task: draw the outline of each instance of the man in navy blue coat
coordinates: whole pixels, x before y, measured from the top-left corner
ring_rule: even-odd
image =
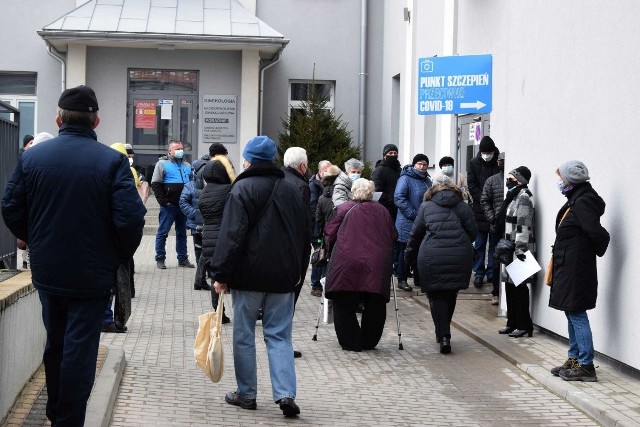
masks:
[[[115,285],[118,264],[132,256],[141,240],[146,210],[136,190],[126,156],[98,142],[94,130],[100,122],[97,99],[93,90],[86,85],[64,90],[59,100],[56,121],[59,127],[59,136],[33,147],[21,156],[5,190],[1,205],[4,221],[14,235],[29,244],[31,258],[32,282],[38,291],[42,306],[42,315],[47,337],[43,358],[45,369],[48,397],[46,413],[52,425],[79,426],[84,424],[87,402],[94,382],[101,325],[104,308]],[[75,258],[72,264],[68,258],[72,252]]]

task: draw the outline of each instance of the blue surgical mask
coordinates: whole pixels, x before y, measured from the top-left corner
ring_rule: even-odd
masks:
[[[175,150],[174,153],[174,157],[177,159],[182,159],[184,156],[184,151],[182,150]]]
[[[361,174],[354,173],[350,173],[349,176],[349,177],[353,183],[354,182],[361,177]]]
[[[454,173],[453,172],[454,169],[452,165],[447,165],[442,168],[442,172],[446,175],[450,176]]]

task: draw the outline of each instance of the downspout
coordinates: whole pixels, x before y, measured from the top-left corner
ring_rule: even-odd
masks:
[[[360,50],[360,62],[359,85],[359,138],[358,147],[361,152],[361,154],[364,158],[364,146],[366,138],[366,96],[367,60],[367,29],[368,25],[367,16],[367,0],[361,0],[361,27]]]
[[[271,60],[267,65],[261,67],[260,71],[259,94],[259,124],[258,135],[263,135],[263,105],[264,79],[264,74],[267,69],[275,65],[280,61],[282,57],[282,53],[284,49],[283,45],[276,53]]]
[[[61,94],[66,88],[66,62],[64,58],[53,46],[49,41],[46,41],[47,49],[49,55],[61,63]]]

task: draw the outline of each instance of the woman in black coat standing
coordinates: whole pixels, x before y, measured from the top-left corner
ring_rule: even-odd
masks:
[[[414,262],[417,257],[418,278],[422,291],[426,293],[430,303],[430,308],[435,328],[436,339],[440,344],[440,353],[451,353],[451,340],[450,324],[455,308],[458,291],[468,288],[472,269],[473,251],[472,243],[476,237],[478,231],[472,208],[464,201],[460,189],[455,186],[448,177],[443,175],[437,178],[434,185],[425,193],[424,200],[419,209],[411,231],[405,254],[405,262]]]
[[[212,158],[204,167],[203,178],[206,184],[200,195],[199,202],[199,208],[204,221],[203,234],[202,252],[201,256],[204,261],[203,264],[204,271],[209,271],[209,267],[217,242],[223,215],[226,199],[232,184],[235,179],[235,173],[233,167],[227,157],[222,155],[219,155]],[[217,308],[219,296],[212,287],[212,304],[214,309]],[[227,323],[230,321],[227,316],[223,314],[223,323]]]
[[[568,358],[563,365],[552,369],[551,373],[568,381],[598,381],[593,363],[594,348],[587,310],[595,308],[597,296],[597,277],[596,256],[603,257],[610,240],[609,232],[600,224],[600,218],[605,212],[605,203],[588,181],[590,179],[587,168],[582,162],[573,160],[562,164],[556,172],[559,178],[558,187],[567,200],[558,213],[556,219],[556,235],[552,258],[553,265],[549,306],[565,312],[568,322],[569,345]]]

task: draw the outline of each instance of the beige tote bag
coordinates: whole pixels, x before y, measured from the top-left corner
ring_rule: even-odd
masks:
[[[224,364],[223,359],[222,326],[223,306],[224,294],[220,294],[217,311],[205,313],[198,316],[199,323],[199,327],[194,344],[194,353],[196,364],[212,382],[217,383],[221,380],[223,373],[223,368]]]

